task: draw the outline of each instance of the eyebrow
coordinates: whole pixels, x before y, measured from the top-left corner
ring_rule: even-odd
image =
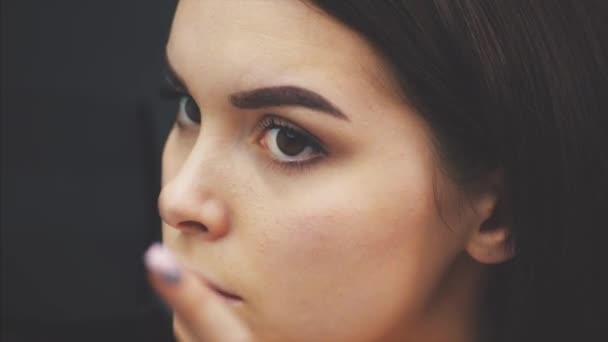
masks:
[[[259,109],[268,107],[295,106],[305,107],[321,113],[327,114],[336,118],[346,121],[351,121],[345,114],[329,101],[319,94],[307,89],[301,87],[289,85],[265,87],[234,93],[229,96],[230,101],[233,106],[242,109]],[[167,73],[168,81],[177,87],[189,93],[186,85],[182,77],[178,74],[168,58],[168,54],[165,53],[165,62]]]
[[[168,83],[175,88],[181,91],[185,92],[190,93],[186,86],[185,82],[182,78],[177,72],[170,61],[169,57],[167,52],[165,50],[164,59],[164,64],[165,78]]]
[[[349,121],[348,117],[330,102],[320,95],[312,91],[296,86],[284,85],[286,86],[265,87],[252,90],[235,93],[230,96],[230,101],[235,107],[243,109],[258,109],[267,107],[286,106],[299,106],[309,108],[316,111],[328,114],[341,120]]]

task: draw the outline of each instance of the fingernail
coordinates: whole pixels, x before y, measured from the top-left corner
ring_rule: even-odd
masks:
[[[175,258],[169,250],[160,243],[154,243],[146,252],[144,256],[144,262],[148,269],[157,274],[168,284],[176,284],[180,279],[180,272],[178,264]]]

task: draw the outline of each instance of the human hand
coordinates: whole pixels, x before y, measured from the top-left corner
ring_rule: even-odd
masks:
[[[169,250],[160,244],[153,244],[146,253],[144,260],[149,272],[149,281],[160,296],[172,309],[175,316],[179,318],[180,326],[174,327],[176,336],[179,341],[197,342],[201,341],[208,342],[251,342],[252,340],[250,332],[247,327],[231,310],[227,303],[212,289],[206,285],[193,274],[180,266]]]

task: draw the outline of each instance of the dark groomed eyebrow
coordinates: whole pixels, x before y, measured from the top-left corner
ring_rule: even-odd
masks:
[[[175,88],[185,92],[189,93],[185,83],[181,76],[177,73],[175,69],[169,59],[168,54],[165,50],[164,58],[164,62],[163,69],[164,67],[166,81]]]
[[[284,106],[299,106],[309,108],[316,111],[322,112],[343,120],[349,121],[348,117],[341,112],[337,107],[320,95],[310,90],[295,86],[286,85],[282,86],[265,87],[252,90],[235,93],[230,96],[230,101],[235,107],[243,109],[258,109],[267,107]]]
[[[264,87],[251,90],[238,92],[230,95],[229,99],[233,106],[242,109],[259,109],[268,107],[287,106],[299,106],[309,108],[316,111],[328,114],[332,116],[346,121],[350,121],[346,115],[329,101],[319,94],[307,89],[295,86],[287,85],[281,86]],[[165,55],[165,65],[167,81],[175,87],[189,94],[189,92],[185,83],[170,62],[167,52]]]

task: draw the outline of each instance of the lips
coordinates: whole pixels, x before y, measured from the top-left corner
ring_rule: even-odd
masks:
[[[210,282],[207,282],[207,285],[212,289],[218,294],[228,300],[233,301],[243,301],[242,297],[239,296],[233,293],[221,288],[214,284]]]
[[[206,286],[210,288],[216,293],[228,301],[233,302],[242,302],[243,298],[236,294],[218,285],[214,282],[210,280],[206,277],[197,273],[196,273],[198,277]]]

